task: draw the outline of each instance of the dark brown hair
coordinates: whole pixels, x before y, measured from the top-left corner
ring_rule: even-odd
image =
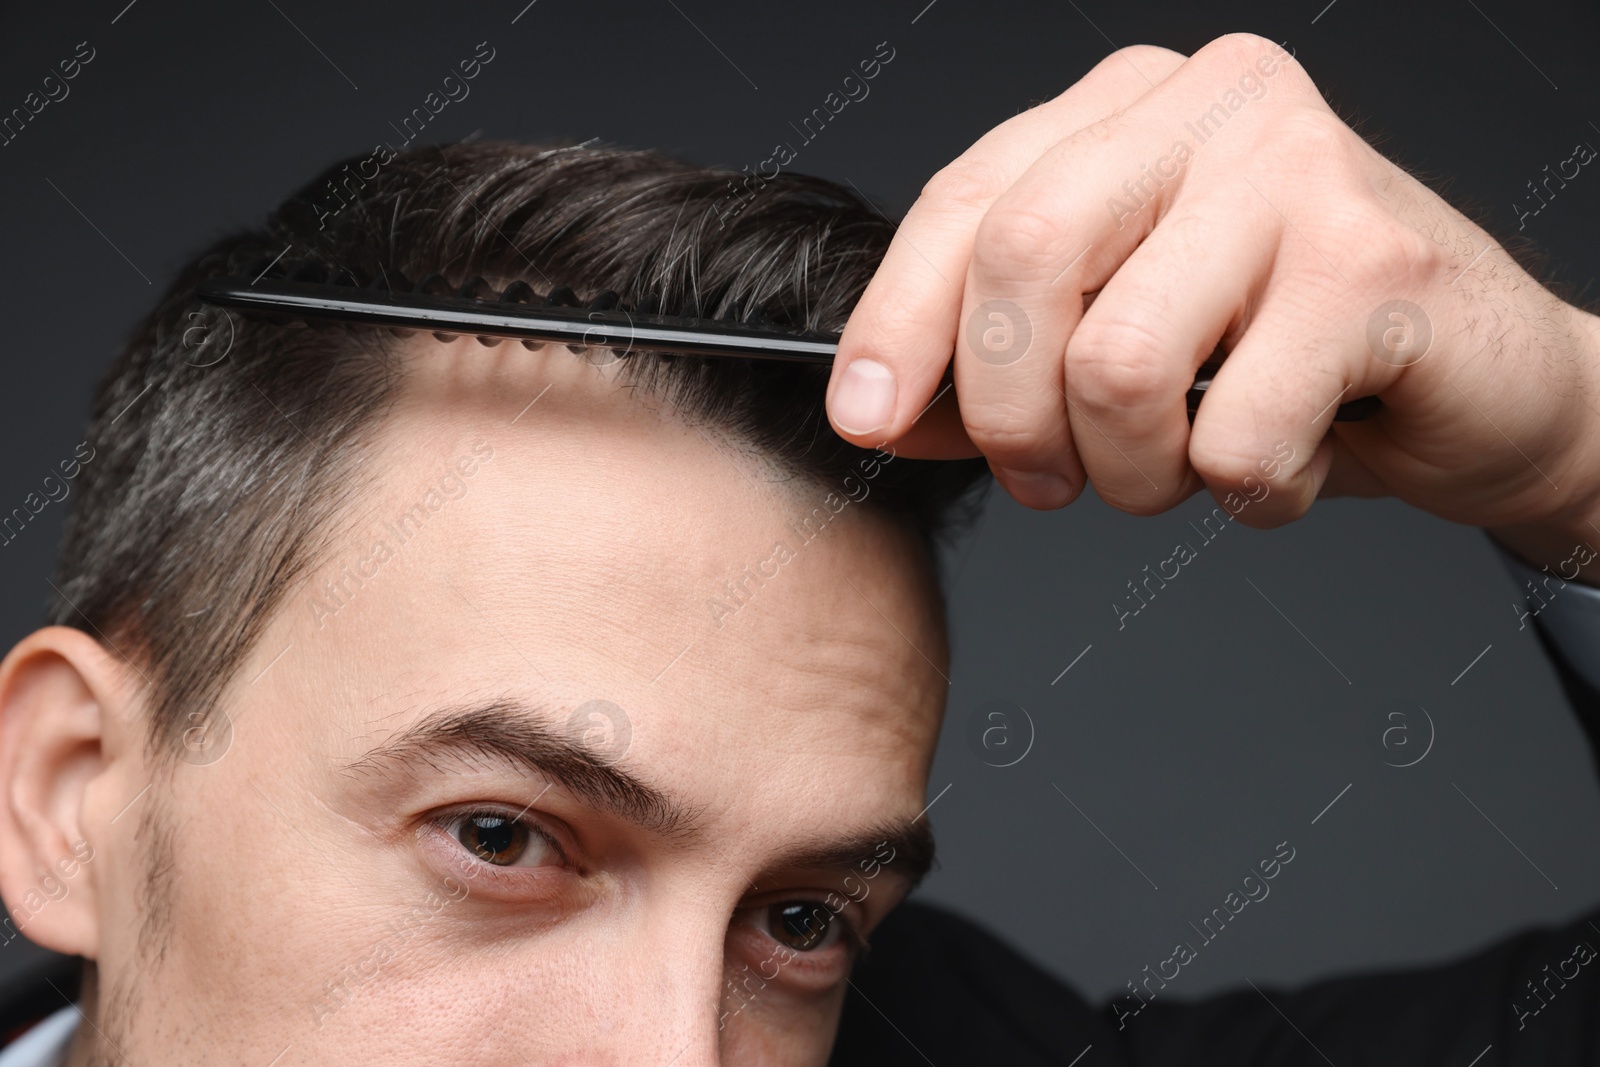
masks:
[[[783,174],[734,214],[726,208],[736,175],[640,151],[479,143],[411,149],[381,163],[359,156],[335,165],[281,205],[262,227],[224,237],[184,269],[108,370],[94,399],[89,439],[97,450],[67,525],[52,621],[88,630],[133,661],[150,684],[151,742],[160,749],[205,720],[285,591],[318,560],[374,425],[381,419],[400,379],[396,345],[385,331],[310,328],[223,318],[196,302],[194,288],[202,278],[251,270],[273,257],[371,276],[394,271],[413,281],[438,273],[458,286],[475,276],[573,288],[582,300],[611,289],[627,307],[653,302],[662,312],[717,317],[754,314],[799,327],[839,330],[887,247],[894,227],[852,191],[819,179]],[[682,416],[714,426],[796,475],[835,485],[869,454],[837,437],[823,414],[826,369],[798,365],[640,355],[623,368],[630,381],[671,404]],[[926,462],[904,459],[883,466],[866,503],[932,540],[958,512],[983,472],[982,461]]]

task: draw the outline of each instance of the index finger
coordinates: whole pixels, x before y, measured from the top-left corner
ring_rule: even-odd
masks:
[[[1185,61],[1181,54],[1152,46],[1131,46],[1112,54],[1061,95],[996,127],[931,179],[909,212],[843,331],[828,388],[827,409],[836,431],[859,445],[900,442],[902,454],[938,459],[950,447],[951,419],[930,423],[926,432],[901,440],[934,399],[954,349],[967,272],[977,226],[992,203],[1049,148],[1072,133],[1126,107],[1162,81]],[[964,437],[956,446],[962,454],[971,454]]]

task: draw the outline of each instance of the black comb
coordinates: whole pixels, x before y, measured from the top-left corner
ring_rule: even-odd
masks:
[[[479,277],[456,289],[435,274],[406,289],[389,289],[387,282],[407,280],[392,274],[367,287],[347,271],[329,280],[311,279],[311,269],[261,278],[227,277],[201,281],[196,293],[203,302],[255,314],[386,327],[399,331],[430,330],[443,340],[470,335],[489,346],[511,338],[533,349],[551,341],[575,348],[612,348],[620,357],[646,351],[688,356],[737,357],[831,364],[839,335],[795,330],[773,323],[666,316],[621,306],[615,293],[604,292],[586,304],[564,286],[541,296],[525,282],[515,282],[499,293]]]
[[[572,349],[609,348],[620,357],[651,351],[663,356],[728,357],[831,365],[837,350],[839,334],[805,331],[733,313],[726,320],[662,315],[647,307],[622,307],[615,293],[605,292],[585,304],[568,288],[555,288],[542,296],[521,280],[498,292],[482,278],[473,278],[457,289],[437,274],[415,283],[392,271],[366,280],[347,270],[331,274],[313,263],[295,267],[271,264],[254,276],[215,277],[198,283],[197,297],[205,303],[267,317],[385,327],[402,334],[417,330],[430,331],[443,342],[470,335],[488,347],[513,339],[532,349],[558,342]],[[1220,347],[1200,370],[1186,397],[1191,422],[1224,354]],[[1365,397],[1339,404],[1334,421],[1359,421],[1382,409],[1378,397]]]

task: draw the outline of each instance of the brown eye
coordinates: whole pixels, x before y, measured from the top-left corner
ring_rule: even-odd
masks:
[[[830,945],[837,940],[838,927],[843,923],[828,907],[818,901],[791,901],[772,905],[768,910],[768,931],[773,938],[788,947],[801,952],[810,952]]]
[[[493,814],[475,814],[461,818],[455,834],[461,844],[481,859],[494,865],[507,866],[515,864],[528,850],[531,835],[527,826],[520,822]]]

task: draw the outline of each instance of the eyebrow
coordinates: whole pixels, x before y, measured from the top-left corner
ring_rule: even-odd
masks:
[[[556,717],[534,706],[510,700],[462,709],[446,709],[433,713],[345,766],[346,773],[361,774],[378,770],[385,765],[408,767],[421,763],[439,769],[440,759],[476,758],[499,763],[561,785],[590,806],[667,837],[685,837],[694,834],[694,813],[657,789],[639,780],[627,771],[602,760],[580,742],[546,723]]]
[[[480,758],[559,784],[590,806],[666,837],[686,840],[698,836],[697,812],[620,767],[601,760],[578,740],[565,735],[552,724],[559,716],[550,710],[516,700],[504,700],[462,708],[445,708],[433,713],[347,764],[344,772],[356,775],[378,772],[386,766],[412,768],[419,764],[442,770],[441,760]],[[795,848],[766,866],[769,871],[818,870],[866,870],[860,866],[873,860],[914,888],[931,869],[935,858],[934,837],[921,815],[911,820],[882,823],[842,840]],[[892,851],[889,861],[883,859],[885,846]]]
[[[847,839],[815,847],[806,847],[783,855],[767,866],[770,871],[827,870],[850,871],[864,878],[876,877],[878,873],[888,872],[905,881],[908,891],[917,885],[933,867],[935,859],[935,841],[928,824],[919,817],[910,821],[883,824]],[[874,859],[882,866],[879,871],[869,874]]]

